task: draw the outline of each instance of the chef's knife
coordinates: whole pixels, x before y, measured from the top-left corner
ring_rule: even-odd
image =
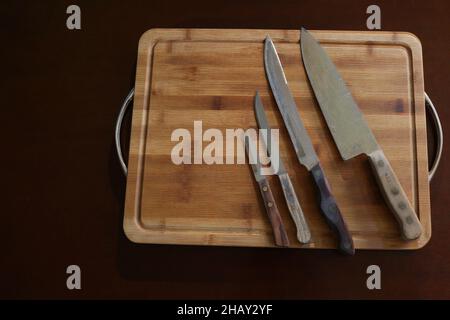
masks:
[[[300,243],[307,243],[310,241],[311,237],[310,231],[297,197],[288,173],[285,168],[281,158],[278,152],[278,170],[276,173],[280,181],[285,199],[291,216],[296,226],[297,232],[297,238]],[[276,155],[271,154],[271,129],[268,122],[261,99],[258,92],[256,92],[254,103],[256,117],[259,128],[266,130],[266,134],[261,135],[268,154],[271,157]]]
[[[265,69],[272,91],[294,147],[299,162],[311,172],[319,193],[320,208],[327,222],[337,233],[339,237],[339,248],[344,252],[348,254],[354,254],[354,250],[353,241],[342,216],[335,199],[332,194],[330,187],[311,142],[307,132],[300,118],[295,101],[288,87],[286,78],[274,44],[268,35],[265,40],[264,55]]]
[[[420,222],[389,162],[376,140],[371,130],[368,126],[361,112],[335,66],[325,51],[308,31],[302,28],[301,35],[301,47],[302,57],[308,77],[320,107],[343,160],[347,160],[361,154],[366,154],[369,158],[377,178],[378,183],[391,210],[400,224],[402,234],[405,239],[416,239],[421,235],[422,229]]]
[[[249,142],[246,136],[245,139],[245,147],[254,176],[259,186],[260,192],[262,196],[264,203],[265,208],[274,233],[275,243],[277,246],[288,247],[289,245],[289,240],[282,220],[280,215],[268,181],[267,177],[261,174],[261,166],[259,162],[254,149],[249,146]]]

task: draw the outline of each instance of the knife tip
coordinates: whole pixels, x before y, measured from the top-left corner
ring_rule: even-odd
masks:
[[[300,41],[303,42],[304,42],[305,38],[305,36],[308,36],[309,34],[308,30],[303,27],[301,27],[301,32]]]
[[[271,43],[272,41],[271,37],[268,35],[266,35],[265,39],[265,43]]]
[[[305,49],[305,46],[310,42],[312,37],[308,31],[308,30],[303,27],[301,29],[301,34],[300,39],[301,47],[302,57]]]

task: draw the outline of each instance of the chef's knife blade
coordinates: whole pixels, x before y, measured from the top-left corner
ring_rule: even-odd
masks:
[[[300,118],[295,101],[288,87],[287,81],[280,61],[274,45],[269,36],[265,38],[264,55],[264,60],[266,73],[275,99],[287,129],[298,159],[312,174],[320,196],[320,208],[329,225],[336,231],[339,237],[339,248],[344,252],[348,254],[354,254],[353,240],[348,230],[341,213],[333,196],[330,187],[311,142],[308,134]]]
[[[421,235],[422,228],[418,219],[388,160],[376,140],[346,85],[327,53],[307,30],[302,27],[301,36],[301,47],[302,57],[307,74],[317,100],[342,158],[346,160],[363,153],[368,155],[380,186],[387,202],[399,223],[401,227],[402,235],[407,239],[415,239]]]
[[[260,135],[263,139],[267,152],[270,157],[278,156],[278,164],[279,168],[276,174],[278,175],[286,202],[291,216],[296,226],[297,232],[297,238],[300,243],[307,243],[310,241],[311,237],[310,231],[297,197],[290,178],[285,168],[278,150],[277,155],[271,154],[271,129],[268,122],[261,99],[258,92],[256,92],[254,103],[255,113],[258,125],[260,129],[265,129],[267,134]]]
[[[257,160],[258,159],[254,148],[250,147],[247,137],[244,138],[245,149],[256,181],[257,181],[264,203],[265,209],[272,227],[273,232],[275,240],[275,244],[278,246],[287,247],[289,246],[289,241],[287,233],[276,204],[275,199],[272,193],[267,177],[261,174],[261,166]]]

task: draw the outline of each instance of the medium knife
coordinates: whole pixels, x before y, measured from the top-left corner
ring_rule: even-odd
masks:
[[[301,49],[303,62],[310,82],[317,100],[342,158],[347,160],[361,154],[367,154],[378,182],[388,205],[399,223],[403,237],[410,240],[418,238],[422,232],[422,227],[417,216],[404,191],[388,160],[367,124],[360,110],[347,87],[327,53],[307,30],[302,27],[301,34]]]
[[[297,232],[297,238],[300,243],[307,243],[310,241],[311,237],[310,231],[297,197],[288,173],[285,168],[281,158],[282,157],[278,157],[278,170],[276,173],[280,181],[285,199],[291,216],[296,226]],[[261,134],[268,155],[273,156],[271,153],[271,129],[268,122],[261,99],[258,92],[256,92],[254,103],[255,113],[258,125],[260,129],[265,129],[267,134]]]
[[[262,196],[264,203],[265,208],[274,233],[275,243],[277,246],[288,247],[289,245],[289,239],[282,220],[280,215],[273,195],[267,177],[261,174],[261,166],[256,155],[256,151],[251,147],[250,148],[249,143],[247,137],[245,137],[245,149],[249,158],[249,162],[252,168],[253,174],[259,186],[260,192]]]
[[[319,194],[320,208],[327,222],[339,236],[339,246],[340,250],[348,254],[354,254],[354,250],[353,241],[335,199],[332,194],[330,187],[308,134],[300,118],[295,101],[288,87],[287,81],[280,61],[274,45],[269,36],[265,38],[264,56],[265,70],[275,99],[287,129],[295,150],[299,162],[311,172]]]

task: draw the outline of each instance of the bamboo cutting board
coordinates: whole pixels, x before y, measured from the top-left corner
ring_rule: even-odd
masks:
[[[336,239],[320,214],[314,186],[309,173],[298,162],[267,82],[263,61],[263,40],[268,33],[274,41],[301,116],[323,166],[357,249],[418,249],[425,245],[431,237],[430,203],[428,178],[422,54],[420,41],[412,34],[399,32],[312,31],[334,61],[400,180],[424,227],[423,235],[415,241],[402,241],[394,216],[390,212],[380,193],[367,158],[363,156],[347,161],[341,159],[308,83],[301,60],[298,30],[218,30],[196,29],[152,29],[142,35],[139,44],[125,206],[124,229],[129,240],[140,243],[215,245],[273,247],[274,243],[272,232],[250,168],[247,164],[189,164],[175,165],[171,159],[171,150],[179,141],[170,141],[174,129],[185,128],[194,136],[194,121],[202,120],[202,129],[217,128],[225,135],[227,129],[257,127],[253,109],[253,99],[256,89],[260,92],[271,127],[279,128],[281,154],[291,178],[312,233],[312,242],[302,246],[296,239],[295,226],[291,219],[277,177],[269,177],[292,247],[313,248],[336,248]],[[204,149],[210,142],[203,142]]]

